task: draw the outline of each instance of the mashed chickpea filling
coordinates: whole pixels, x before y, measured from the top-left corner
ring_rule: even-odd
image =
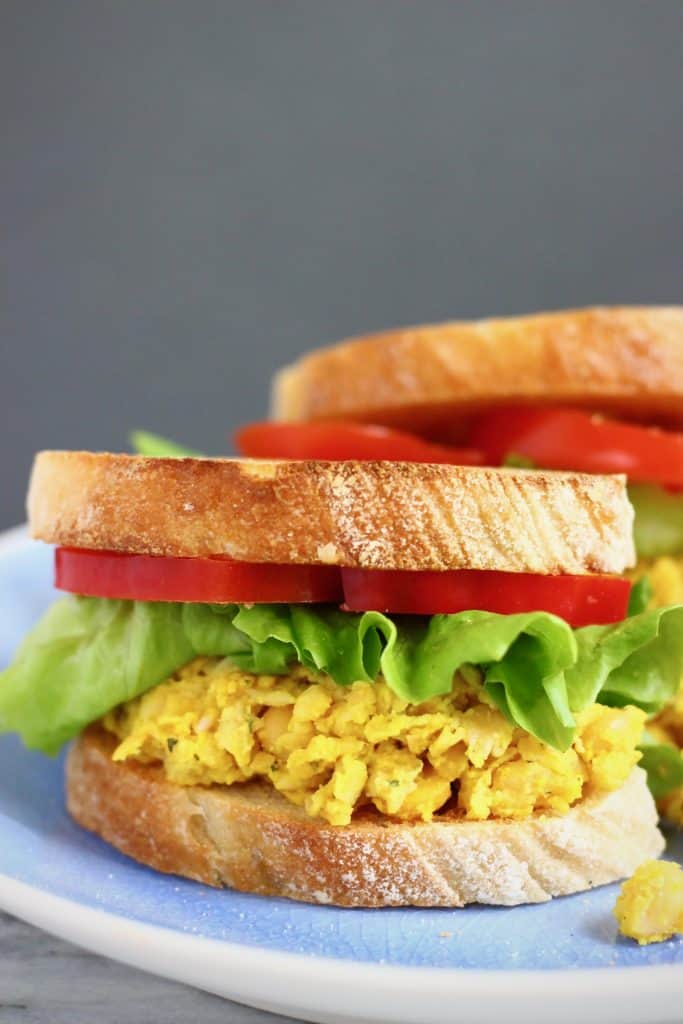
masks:
[[[646,716],[634,707],[619,709],[593,704],[580,715],[573,745],[564,752],[551,748],[509,722],[487,696],[478,669],[468,668],[457,673],[451,693],[416,705],[401,699],[382,681],[339,686],[328,677],[297,666],[284,676],[250,674],[236,668],[225,659],[198,657],[153,690],[105,715],[102,725],[119,739],[113,760],[161,763],[168,780],[179,785],[228,785],[254,779],[267,780],[293,804],[302,806],[309,815],[339,826],[349,823],[355,810],[368,806],[396,819],[428,821],[445,810],[471,820],[522,819],[534,813],[565,814],[582,796],[619,789],[639,759],[637,747]]]

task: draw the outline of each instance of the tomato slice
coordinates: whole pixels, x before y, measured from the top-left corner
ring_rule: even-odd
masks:
[[[575,627],[621,621],[626,617],[631,584],[627,579],[609,576],[549,576],[488,571],[463,570],[440,572],[412,572],[348,569],[342,570],[346,610],[352,611],[374,611],[427,615],[442,613],[450,614],[471,610],[481,610],[503,614],[536,611],[545,611],[557,615]]]
[[[279,423],[263,422],[246,425],[236,431],[234,439],[238,452],[245,456],[261,458],[316,459],[336,461],[357,461],[380,460],[469,465],[484,465],[484,454],[469,448],[455,448],[429,442],[409,433],[380,426],[333,421],[317,423]]]
[[[177,558],[58,547],[55,553],[55,584],[59,589],[83,595],[134,600],[221,603],[340,603],[348,611],[374,610],[403,614],[433,615],[478,609],[505,614],[541,610],[555,613],[574,626],[620,621],[626,614],[631,582],[625,579],[605,576],[548,576],[469,570],[422,572],[348,569],[331,566],[281,565],[243,563],[221,558]]]
[[[136,600],[217,603],[339,603],[343,596],[339,569],[332,566],[253,564],[218,558],[181,558],[62,548],[57,548],[55,554],[55,586],[59,589],[83,595]]]
[[[545,408],[529,406],[505,406],[483,415],[474,423],[470,437],[471,443],[484,451],[491,463],[499,464],[511,453],[524,456],[540,467],[599,473],[624,472],[635,482],[649,482],[674,487],[683,486],[683,434],[614,421],[572,408]]]

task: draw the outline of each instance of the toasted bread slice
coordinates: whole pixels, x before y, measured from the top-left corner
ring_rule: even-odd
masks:
[[[457,437],[453,424],[460,420],[464,431],[469,416],[493,404],[526,402],[580,405],[595,410],[668,425],[683,426],[683,307],[619,307],[590,309],[475,322],[454,322],[398,329],[345,341],[307,355],[275,376],[271,415],[280,420],[348,419],[402,426],[436,435],[447,424],[449,436]]]
[[[27,506],[32,536],[58,545],[183,557],[224,556],[251,562],[318,564],[406,570],[445,570],[461,568],[552,574],[620,573],[633,562],[632,509],[626,497],[624,478],[408,463],[275,462],[221,459],[166,459],[72,452],[43,452],[36,457]]]
[[[631,874],[642,861],[660,854],[665,844],[657,827],[656,810],[642,770],[636,768],[623,787],[610,795],[587,798],[563,816],[537,816],[521,821],[467,821],[445,814],[429,824],[397,822],[375,813],[361,813],[350,826],[334,827],[311,818],[265,783],[207,787],[181,787],[168,782],[160,767],[111,761],[115,739],[93,726],[71,748],[67,770],[67,803],[75,820],[135,859],[163,872],[182,875],[212,885],[312,902],[362,907],[411,905],[457,907],[474,902],[508,906],[536,902],[606,884]]]

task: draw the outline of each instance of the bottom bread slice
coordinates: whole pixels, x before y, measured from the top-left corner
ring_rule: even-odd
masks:
[[[159,767],[111,761],[114,739],[93,726],[72,745],[67,764],[67,805],[75,820],[133,858],[160,871],[185,876],[215,886],[318,903],[360,907],[401,906],[459,907],[472,902],[508,906],[542,901],[609,883],[630,875],[641,862],[661,854],[664,844],[644,772],[637,767],[619,791],[583,800],[564,816],[535,816],[522,821],[466,821],[445,815],[429,823],[404,823],[385,818],[375,812],[360,813],[350,826],[335,827],[311,818],[263,782],[211,787],[182,787],[169,782]]]

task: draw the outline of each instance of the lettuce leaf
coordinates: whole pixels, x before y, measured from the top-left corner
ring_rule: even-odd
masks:
[[[683,553],[683,495],[671,493],[654,484],[630,484],[628,488],[629,498],[635,508],[634,533],[635,544],[639,556],[651,558],[666,555],[673,555]]]
[[[679,787],[683,786],[683,756],[680,750],[672,744],[659,743],[653,739],[646,733],[643,738],[641,745],[642,758],[639,765],[647,771],[649,788],[656,799],[660,799]]]
[[[129,439],[135,453],[146,456],[179,458],[190,457],[203,457],[201,452],[183,446],[154,433],[141,430],[131,432]]]
[[[493,701],[510,720],[548,744],[564,750],[573,740],[575,715],[594,700],[617,706],[633,703],[651,712],[662,706],[676,691],[683,664],[683,606],[647,612],[618,624],[573,630],[563,620],[543,612],[507,616],[478,611],[428,617],[389,617],[379,613],[351,614],[323,606],[277,605],[239,606],[118,601],[70,596],[55,604],[18,649],[13,665],[0,675],[0,731],[18,731],[28,747],[52,754],[87,725],[117,705],[145,692],[197,655],[221,656],[247,671],[282,674],[293,661],[330,674],[342,686],[357,680],[374,681],[381,672],[393,691],[414,704],[450,691],[454,672],[465,666],[478,666]]]
[[[149,605],[145,603],[83,598],[66,598],[54,604],[20,646],[12,666],[0,675],[0,730],[19,732],[28,747],[51,753],[112,707],[141,693],[158,683],[194,656],[194,650],[182,626],[182,606],[174,604]]]
[[[634,616],[643,612],[648,608],[653,596],[653,587],[647,575],[644,575],[632,585],[630,593],[627,614],[630,617]]]

